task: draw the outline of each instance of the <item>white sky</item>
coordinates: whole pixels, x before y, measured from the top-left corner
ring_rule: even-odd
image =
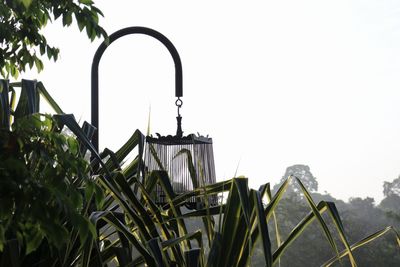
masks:
[[[186,134],[199,132],[213,137],[218,180],[232,178],[239,162],[238,175],[248,176],[252,188],[269,181],[273,184],[279,181],[288,166],[295,164],[308,164],[319,182],[321,192],[326,190],[336,197],[346,200],[351,196],[382,198],[382,185],[384,180],[392,180],[400,174],[400,49],[400,2],[379,0],[339,1],[182,1],[110,1],[95,1],[106,17],[100,21],[109,34],[127,26],[146,26],[161,32],[174,43],[182,58],[184,81],[183,129]],[[122,38],[110,46],[100,62],[100,145],[116,149],[138,128],[145,132],[151,104],[151,131],[174,135],[176,128],[174,99],[174,70],[172,58],[162,44],[150,37],[136,35]],[[40,79],[66,112],[75,114],[78,119],[90,121],[90,73],[91,61],[100,41],[90,43],[84,33],[80,33],[75,25],[68,29],[62,28],[59,22],[46,28],[49,42],[61,48],[61,59],[56,63],[45,63],[45,70],[39,74],[26,74],[22,77]]]

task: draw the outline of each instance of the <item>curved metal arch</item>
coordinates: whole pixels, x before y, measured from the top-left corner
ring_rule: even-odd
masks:
[[[91,72],[91,124],[98,129],[93,136],[92,143],[98,152],[99,146],[99,74],[98,72],[100,60],[104,52],[109,45],[118,39],[126,35],[135,34],[142,34],[150,36],[160,41],[169,51],[174,61],[175,67],[175,97],[183,97],[183,91],[182,66],[180,57],[175,47],[170,40],[160,33],[152,29],[144,27],[134,26],[136,27],[128,27],[117,31],[110,35],[108,42],[103,41],[98,48],[93,58]]]

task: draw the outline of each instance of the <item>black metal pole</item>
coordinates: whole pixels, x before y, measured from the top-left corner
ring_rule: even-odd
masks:
[[[102,56],[107,47],[116,40],[126,35],[135,34],[142,34],[147,35],[153,37],[161,42],[167,48],[171,55],[174,61],[175,67],[175,97],[182,97],[183,93],[182,66],[180,57],[177,51],[172,42],[168,39],[162,34],[152,29],[144,27],[129,27],[120,30],[110,35],[108,42],[104,41],[98,48],[95,54],[92,62],[91,77],[91,124],[98,129],[93,136],[92,143],[98,152],[99,146],[99,78],[98,71],[99,67],[99,63]]]

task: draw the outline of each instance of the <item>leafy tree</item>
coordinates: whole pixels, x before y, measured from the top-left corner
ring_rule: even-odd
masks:
[[[287,167],[284,175],[282,177],[280,183],[275,185],[272,192],[276,192],[279,187],[289,176],[293,176],[299,178],[303,184],[310,193],[314,193],[318,191],[318,183],[316,178],[312,174],[309,166],[301,164],[298,164]],[[291,185],[288,189],[286,196],[297,199],[301,199],[302,195],[301,191],[297,184],[292,179]]]
[[[400,175],[399,177],[395,179],[391,182],[387,182],[385,181],[383,185],[383,192],[384,196],[388,197],[394,195],[396,195],[400,197]]]
[[[391,182],[389,182],[385,181],[383,185],[383,191],[385,198],[381,201],[382,202],[378,205],[389,214],[387,215],[396,218],[400,223],[400,176]]]
[[[101,189],[90,176],[90,169],[89,162],[82,157],[85,152],[75,136],[65,134],[62,130],[64,123],[59,119],[69,115],[59,115],[55,117],[38,113],[40,96],[44,97],[57,112],[62,113],[61,109],[48,94],[42,83],[35,81],[23,80],[19,83],[10,84],[8,81],[0,79],[0,266],[37,266],[38,262],[42,266],[69,266],[74,262],[81,252],[82,244],[96,237],[96,231],[88,216],[92,209],[99,207],[103,196]],[[17,105],[15,106],[16,91],[14,87],[21,87]]]
[[[49,59],[58,60],[59,49],[48,43],[46,38],[41,31],[48,22],[61,18],[63,25],[67,27],[71,25],[74,16],[80,31],[85,29],[88,36],[92,41],[97,37],[107,36],[105,30],[98,24],[100,16],[104,15],[94,4],[92,0],[5,0],[0,2],[0,72],[2,76],[8,78],[10,75],[15,78],[29,66],[31,68],[35,67],[40,72],[43,68],[43,63],[41,59],[46,53]]]
[[[40,260],[47,266],[62,265],[67,263],[62,260],[73,260],[73,256],[67,257],[68,253],[78,253],[79,244],[83,244],[88,237],[93,238],[96,234],[94,226],[89,222],[86,212],[88,202],[95,189],[100,190],[89,177],[89,164],[80,156],[78,141],[73,137],[69,137],[61,133],[57,123],[48,115],[35,114],[18,119],[13,125],[13,130],[0,129],[0,229],[0,265],[5,266],[10,259],[26,266],[32,266]]]

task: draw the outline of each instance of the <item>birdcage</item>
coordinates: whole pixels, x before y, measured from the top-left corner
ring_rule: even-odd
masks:
[[[182,101],[178,97],[177,104],[178,108],[177,127],[177,132],[175,136],[162,136],[157,133],[157,137],[150,136],[146,136],[145,162],[147,170],[150,172],[156,170],[164,170],[168,173],[174,193],[177,194],[182,194],[197,188],[212,184],[216,182],[215,167],[214,159],[212,138],[199,135],[191,134],[183,136],[181,125],[182,118],[179,112],[179,110],[182,105]],[[208,204],[212,206],[217,204],[217,196],[211,196],[206,200],[194,197],[187,199],[186,207],[193,209],[202,207],[208,200]],[[156,189],[155,203],[162,205],[167,203],[165,193],[160,185],[156,185]]]

